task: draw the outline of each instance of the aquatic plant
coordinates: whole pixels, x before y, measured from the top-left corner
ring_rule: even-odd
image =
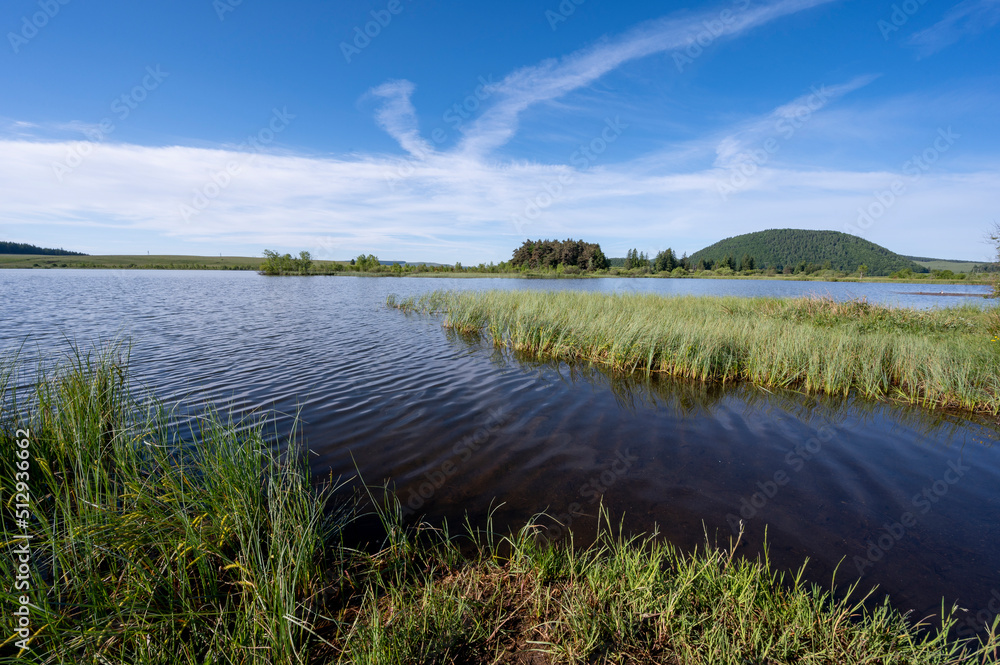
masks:
[[[949,407],[1000,414],[1000,361],[981,332],[993,323],[996,313],[970,306],[927,311],[879,306],[861,300],[841,302],[826,298],[807,298],[665,297],[653,295],[525,291],[488,291],[484,292],[435,292],[419,299],[388,299],[387,304],[405,311],[445,312],[445,325],[462,332],[488,332],[496,345],[550,359],[590,363],[617,372],[657,374],[709,381],[748,381],[761,386],[794,388],[808,393],[851,394],[932,406]]]

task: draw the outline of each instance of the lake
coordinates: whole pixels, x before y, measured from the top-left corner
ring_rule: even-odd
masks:
[[[369,485],[392,484],[411,516],[484,525],[492,507],[497,528],[517,527],[544,510],[585,539],[593,532],[600,502],[632,532],[657,531],[680,546],[695,547],[708,537],[724,545],[742,518],[746,529],[739,550],[749,556],[759,553],[766,534],[773,563],[794,569],[809,557],[808,578],[827,586],[839,562],[838,585],[856,581],[890,595],[897,607],[923,615],[939,613],[941,598],[992,619],[1000,596],[1000,464],[996,422],[861,400],[803,396],[798,393],[684,382],[618,380],[587,368],[531,362],[442,329],[440,319],[392,311],[383,306],[387,295],[413,296],[435,289],[562,289],[653,292],[667,295],[824,296],[922,308],[970,303],[987,307],[986,287],[729,280],[655,279],[543,280],[449,278],[263,277],[250,273],[205,271],[0,271],[3,316],[0,349],[19,348],[25,361],[68,351],[68,340],[85,347],[117,337],[131,338],[133,376],[163,399],[194,412],[209,401],[241,415],[274,409],[276,431],[287,432],[298,411],[316,475],[349,477],[359,471]],[[553,540],[564,538],[564,528],[549,519],[543,534]],[[968,292],[969,298],[918,296],[914,291]]]

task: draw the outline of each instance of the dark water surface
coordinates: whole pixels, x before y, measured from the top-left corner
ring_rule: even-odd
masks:
[[[357,467],[368,484],[392,483],[413,514],[483,524],[492,504],[497,527],[518,526],[545,510],[585,538],[594,530],[599,500],[632,531],[658,531],[685,548],[704,543],[705,533],[724,544],[740,517],[747,524],[741,552],[759,553],[766,532],[773,563],[794,569],[809,557],[808,578],[827,585],[840,562],[839,584],[857,580],[891,595],[896,606],[922,616],[938,612],[943,598],[990,620],[1000,606],[1000,592],[1000,464],[995,423],[901,407],[745,387],[723,387],[673,381],[637,382],[611,378],[599,372],[520,360],[444,330],[439,320],[385,309],[386,294],[413,295],[440,288],[571,289],[738,295],[824,295],[923,308],[986,300],[897,294],[929,289],[919,285],[707,280],[566,280],[334,278],[265,278],[245,272],[63,271],[0,271],[1,350],[21,346],[24,360],[66,352],[68,339],[84,347],[119,336],[131,337],[133,375],[168,402],[182,401],[194,408],[211,401],[241,414],[277,408],[277,429],[287,431],[298,408],[317,475],[351,476]],[[984,293],[983,287],[948,286],[948,292]],[[549,520],[547,536],[561,538],[563,529]]]

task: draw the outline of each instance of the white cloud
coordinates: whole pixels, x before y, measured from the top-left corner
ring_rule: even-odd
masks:
[[[720,12],[707,12],[687,18],[665,18],[645,23],[617,38],[580,50],[560,59],[553,59],[513,72],[491,90],[495,103],[476,120],[463,129],[464,137],[458,149],[473,155],[484,155],[508,142],[515,135],[520,114],[535,104],[553,100],[589,84],[628,61],[682,48],[692,44],[704,30],[709,21],[718,25],[716,38],[734,36],[784,16],[833,1],[829,0],[780,0],[732,14],[727,21],[719,21]]]
[[[402,79],[385,83],[371,90],[370,95],[386,100],[376,113],[376,120],[380,127],[399,142],[406,151],[419,158],[427,156],[433,149],[429,143],[420,137],[415,110],[410,99],[415,88],[413,83]]]
[[[384,258],[474,263],[505,259],[524,237],[582,237],[603,243],[609,254],[620,254],[633,245],[655,250],[658,242],[691,252],[722,237],[763,228],[785,227],[843,229],[856,218],[856,210],[893,179],[892,174],[767,164],[728,205],[719,198],[717,184],[734,158],[781,120],[794,118],[808,97],[802,97],[693,143],[628,160],[611,160],[613,151],[584,165],[501,160],[487,156],[516,133],[519,114],[534,104],[554,100],[587,84],[626,61],[688,44],[705,15],[683,20],[667,19],[646,24],[625,35],[571,55],[513,72],[490,90],[488,106],[477,120],[466,124],[462,141],[450,151],[437,152],[419,135],[410,81],[390,81],[370,91],[380,103],[374,119],[410,156],[371,154],[323,157],[176,146],[163,147],[30,139],[16,134],[0,140],[0,223],[13,230],[33,225],[74,230],[80,242],[61,242],[68,248],[100,253],[110,240],[134,232],[192,243],[310,249],[323,258],[344,258],[374,251]],[[924,176],[869,232],[869,238],[896,249],[926,253],[903,242],[922,242],[954,256],[967,255],[950,219],[975,224],[983,210],[1000,208],[1000,169],[987,167],[961,176],[934,170]],[[784,0],[749,10],[727,28],[732,36],[766,21],[831,0]],[[861,77],[827,89],[814,112],[873,79]],[[703,167],[680,174],[666,166],[696,159]],[[54,167],[82,154],[79,165],[58,177]],[[205,196],[204,210],[185,214],[196,191]],[[218,177],[231,162],[240,165],[228,179]]]
[[[922,55],[928,55],[938,51],[960,40],[964,37],[981,33],[995,26],[1000,20],[1000,0],[965,0],[955,5],[944,17],[941,21],[926,29],[913,34],[908,41],[910,45],[917,47]]]
[[[26,138],[40,140],[80,139],[99,140],[107,133],[106,128],[102,128],[101,123],[87,123],[75,120],[66,122],[31,122],[20,120],[0,119],[0,133],[12,138]]]
[[[815,87],[809,92],[786,104],[781,105],[768,115],[745,122],[733,132],[718,140],[715,165],[721,168],[731,168],[747,159],[747,150],[761,150],[763,145],[768,139],[783,140],[793,135],[832,102],[847,94],[867,85],[878,77],[873,75],[858,76],[847,83],[830,86],[823,85]]]
[[[764,168],[731,204],[724,204],[717,195],[718,168],[687,174],[657,174],[627,163],[576,170],[563,165],[472,162],[456,155],[436,155],[414,164],[412,173],[389,189],[384,176],[396,161],[382,156],[347,159],[260,155],[246,164],[216,199],[188,222],[180,214],[181,205],[228,161],[247,157],[230,151],[114,144],[97,144],[85,163],[58,183],[50,167],[76,144],[0,140],[0,223],[62,225],[87,229],[96,241],[84,250],[99,251],[108,232],[150,231],[170,238],[304,248],[327,247],[338,259],[370,251],[397,258],[474,262],[504,259],[523,237],[585,237],[604,242],[613,253],[615,245],[655,244],[659,238],[690,251],[718,239],[753,229],[784,226],[844,230],[857,216],[855,211],[892,182],[894,174]],[[968,254],[956,245],[955,220],[974,220],[1000,203],[1000,171],[959,175],[929,172],[870,230],[870,238],[899,249],[901,233],[957,256]],[[560,183],[560,176],[573,180],[519,230],[511,221],[514,216],[525,217],[530,202],[539,202],[545,184]]]

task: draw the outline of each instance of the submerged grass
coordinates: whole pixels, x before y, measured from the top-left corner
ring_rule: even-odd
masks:
[[[132,397],[126,354],[113,347],[95,355],[75,354],[63,368],[38,380],[34,393],[16,402],[17,371],[0,362],[0,480],[4,550],[0,568],[4,581],[14,581],[19,563],[11,551],[21,533],[32,535],[28,589],[0,588],[0,663],[693,663],[994,663],[1000,653],[997,623],[982,640],[950,641],[951,614],[943,613],[943,625],[913,624],[886,605],[867,610],[861,597],[836,601],[828,591],[774,571],[767,561],[735,557],[736,543],[685,553],[653,537],[627,538],[606,519],[596,543],[583,549],[546,542],[532,524],[507,537],[466,525],[461,538],[427,525],[403,528],[399,504],[374,502],[385,536],[376,546],[353,549],[342,539],[347,517],[326,488],[313,486],[294,439],[278,458],[263,435],[263,423],[247,428],[210,412],[183,438],[157,403]],[[24,593],[30,598],[30,651],[17,650],[17,608]],[[15,523],[17,480],[29,485],[31,513],[27,530]],[[28,441],[28,480],[14,466],[22,439]]]
[[[716,297],[674,297],[568,292],[489,291],[485,292],[436,292],[418,299],[399,300],[390,296],[388,304],[401,310],[446,313],[446,325],[462,332],[488,332],[495,344],[548,359],[589,362],[617,372],[659,374],[711,381],[747,381],[766,387],[788,387],[812,393],[855,394],[877,399],[885,398],[929,406],[952,407],[997,415],[1000,411],[1000,347],[990,339],[1000,332],[1000,311],[967,306],[929,311],[883,307],[862,301],[840,302],[824,298],[793,299]]]

